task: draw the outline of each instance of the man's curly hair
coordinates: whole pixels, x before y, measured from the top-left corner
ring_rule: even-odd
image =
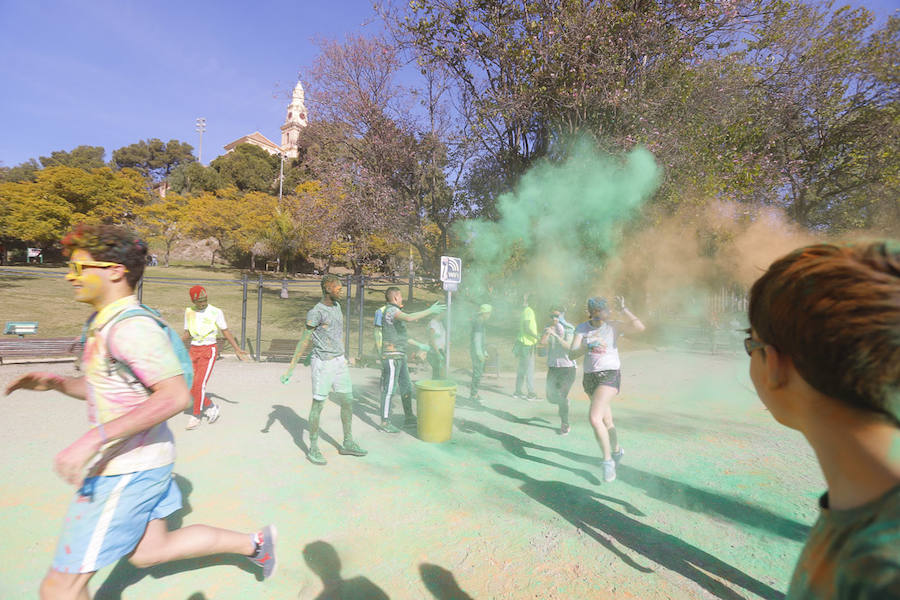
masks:
[[[141,278],[145,267],[148,248],[147,244],[138,238],[134,232],[123,227],[108,225],[91,225],[82,223],[78,225],[63,238],[61,242],[66,256],[70,256],[76,250],[83,250],[89,253],[94,260],[112,262],[124,265],[126,269],[125,277],[129,286],[133,289]]]

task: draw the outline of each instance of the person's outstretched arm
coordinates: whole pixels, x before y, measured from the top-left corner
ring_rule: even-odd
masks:
[[[24,389],[36,391],[43,391],[54,390],[84,401],[86,397],[86,387],[84,377],[69,377],[47,372],[31,372],[17,378],[5,389],[6,396],[18,389]]]
[[[241,348],[232,334],[229,329],[223,329],[222,332],[225,337],[235,351],[238,358],[243,361],[247,360],[251,357]]]
[[[429,316],[439,314],[446,309],[446,305],[438,301],[426,309],[415,313],[406,313],[399,311],[396,313],[394,318],[407,322],[416,321]]]
[[[292,376],[295,367],[299,359],[299,357],[305,355],[311,340],[311,333],[313,328],[307,327],[298,342],[286,373],[280,377],[282,383],[286,385]]]

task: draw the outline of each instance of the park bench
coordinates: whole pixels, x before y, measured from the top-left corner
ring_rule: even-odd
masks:
[[[4,330],[4,335],[18,335],[21,339],[26,335],[33,335],[37,333],[38,329],[38,322],[6,322]]]
[[[83,348],[80,338],[58,338],[32,339],[18,338],[14,339],[0,339],[0,365],[7,363],[24,360],[57,359],[74,359],[80,356]]]
[[[278,362],[289,362],[292,358],[299,340],[295,339],[285,339],[277,338],[272,339],[267,350],[262,353],[266,358],[267,361]],[[306,357],[302,356],[297,361],[302,362]]]

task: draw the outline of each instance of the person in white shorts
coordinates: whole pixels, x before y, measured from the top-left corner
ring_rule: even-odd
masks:
[[[318,445],[321,412],[331,391],[339,396],[341,403],[341,417],[344,439],[338,450],[341,455],[364,456],[368,453],[354,441],[352,435],[353,395],[352,384],[344,351],[343,316],[339,301],[342,291],[342,286],[338,277],[333,275],[325,275],[321,283],[323,298],[307,313],[306,329],[297,345],[287,372],[280,379],[284,385],[290,380],[295,366],[301,356],[308,356],[312,372],[313,400],[309,415],[310,445],[307,457],[313,464],[324,465],[328,463],[320,451]],[[311,344],[312,350],[307,353]]]
[[[187,407],[191,399],[179,360],[165,330],[154,318],[137,316],[115,320],[122,313],[140,306],[133,292],[146,264],[147,245],[126,229],[107,225],[91,226],[81,225],[63,239],[63,245],[70,258],[68,279],[75,290],[75,299],[93,306],[96,312],[89,322],[83,357],[84,376],[67,378],[53,373],[31,372],[16,379],[6,390],[6,395],[18,389],[41,391],[54,390],[86,401],[91,428],[57,455],[54,462],[56,472],[77,490],[66,517],[53,562],[40,587],[41,599],[88,600],[88,582],[98,570],[125,557],[138,568],[176,560],[222,553],[244,554],[262,568],[264,578],[274,574],[276,529],[269,525],[253,535],[197,524],[169,532],[165,518],[182,507],[181,493],[171,474],[175,457],[174,438],[165,421]]]

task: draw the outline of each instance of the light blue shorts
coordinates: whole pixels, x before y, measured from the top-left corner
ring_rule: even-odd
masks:
[[[115,562],[135,549],[151,520],[164,518],[182,507],[181,493],[172,476],[173,464],[154,469],[121,475],[89,477],[78,491],[68,510],[52,566],[54,570],[66,573],[84,573],[93,572]]]
[[[313,356],[310,363],[311,369],[313,393],[313,399],[317,401],[325,401],[331,391],[343,394],[352,394],[352,384],[346,359],[343,355],[327,360],[323,360]]]

